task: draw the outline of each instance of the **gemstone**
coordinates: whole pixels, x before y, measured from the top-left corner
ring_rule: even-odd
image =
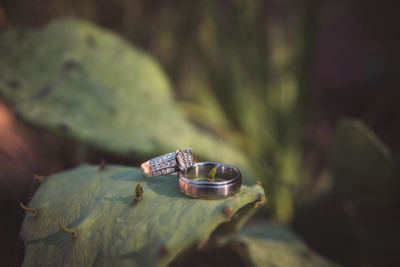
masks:
[[[183,151],[178,151],[177,154],[177,160],[179,165],[184,168],[187,168],[193,165],[193,157],[191,153],[191,148],[189,148]]]

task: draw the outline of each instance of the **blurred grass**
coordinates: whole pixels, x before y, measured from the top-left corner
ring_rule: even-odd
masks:
[[[171,78],[180,105],[193,122],[222,139],[234,144],[246,153],[264,186],[270,201],[269,212],[276,219],[283,222],[290,221],[293,211],[293,203],[297,193],[307,186],[309,174],[302,164],[303,149],[301,141],[306,103],[306,73],[303,68],[307,62],[304,56],[308,54],[304,45],[310,37],[306,30],[308,11],[314,2],[276,1],[242,1],[236,0],[220,2],[206,0],[193,2],[185,1],[166,2],[157,0],[145,1],[105,0],[71,1],[59,0],[43,8],[43,3],[34,3],[24,0],[18,2],[45,15],[30,24],[41,24],[48,18],[64,15],[72,15],[93,21],[116,31],[132,42],[156,56]],[[27,24],[26,19],[19,16],[10,16],[9,25]]]

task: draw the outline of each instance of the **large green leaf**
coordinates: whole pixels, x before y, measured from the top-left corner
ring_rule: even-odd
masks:
[[[188,121],[179,109],[173,97],[168,79],[155,60],[145,53],[133,47],[115,34],[88,23],[73,19],[63,19],[54,22],[43,28],[26,30],[17,28],[4,33],[0,36],[0,95],[8,101],[23,120],[102,149],[124,156],[133,156],[141,159],[161,153],[173,151],[191,146],[198,157],[211,161],[217,161],[237,165],[247,172],[252,172],[248,159],[235,148],[203,132]]]
[[[249,223],[244,229],[238,232],[220,239],[214,244],[210,245],[199,251],[193,249],[179,256],[171,265],[175,267],[189,265],[193,267],[208,266],[247,266],[284,267],[289,266],[294,267],[298,266],[319,267],[332,267],[337,265],[325,259],[314,252],[310,249],[294,234],[286,228],[280,225],[269,223],[257,223],[253,224]]]
[[[205,200],[193,199],[181,193],[178,188],[175,176],[163,176],[155,178],[145,178],[139,169],[119,166],[107,166],[101,170],[94,166],[85,165],[75,169],[47,177],[28,206],[38,209],[39,215],[35,217],[27,215],[22,226],[21,235],[25,245],[25,257],[23,266],[143,266],[166,265],[180,252],[197,242],[206,241],[214,230],[234,215],[240,209],[259,203],[259,197],[263,190],[260,185],[243,186],[237,196],[219,200]],[[79,235],[75,239],[69,234],[60,231],[57,224],[58,219],[69,228],[76,228]],[[131,205],[135,195],[134,190],[138,182],[142,182],[144,193],[141,200]],[[232,214],[225,213],[227,206],[231,208]]]
[[[379,210],[388,206],[393,200],[397,192],[397,183],[392,173],[392,165],[390,152],[386,145],[377,137],[375,133],[365,126],[361,121],[353,119],[342,119],[338,125],[333,141],[330,163],[330,167],[335,180],[333,189],[333,193],[349,200],[353,201],[356,206],[368,212],[372,209]]]
[[[347,266],[385,266],[393,264],[394,258],[388,255],[396,255],[396,246],[399,234],[398,226],[400,221],[398,210],[398,182],[393,173],[393,161],[388,147],[381,141],[377,135],[360,120],[347,118],[340,121],[333,137],[330,159],[330,169],[333,179],[333,185],[331,190],[317,198],[310,204],[298,210],[294,222],[294,227],[308,242],[312,246],[317,248],[326,255],[336,259]]]
[[[227,243],[237,243],[246,245],[250,260],[254,266],[293,266],[291,267],[300,266],[314,266],[318,267],[327,266],[337,266],[316,254],[305,245],[298,237],[282,226],[272,224],[265,223],[261,224],[252,225],[235,234],[228,239]]]

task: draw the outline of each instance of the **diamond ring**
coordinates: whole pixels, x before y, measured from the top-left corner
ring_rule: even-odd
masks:
[[[180,150],[156,157],[149,160],[141,164],[141,167],[144,173],[154,177],[164,175],[186,169],[194,165],[194,160],[192,154],[192,148],[189,147],[185,150]]]

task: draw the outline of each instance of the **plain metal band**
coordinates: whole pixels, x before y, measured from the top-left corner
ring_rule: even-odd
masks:
[[[242,182],[242,177],[240,172],[237,168],[230,165],[212,162],[201,162],[178,173],[178,185],[182,193],[195,198],[210,199],[216,199],[225,198],[236,194],[240,189]],[[217,176],[226,180],[224,181],[213,182],[201,181],[197,181],[190,178],[205,178],[213,167],[218,166],[216,178]]]

